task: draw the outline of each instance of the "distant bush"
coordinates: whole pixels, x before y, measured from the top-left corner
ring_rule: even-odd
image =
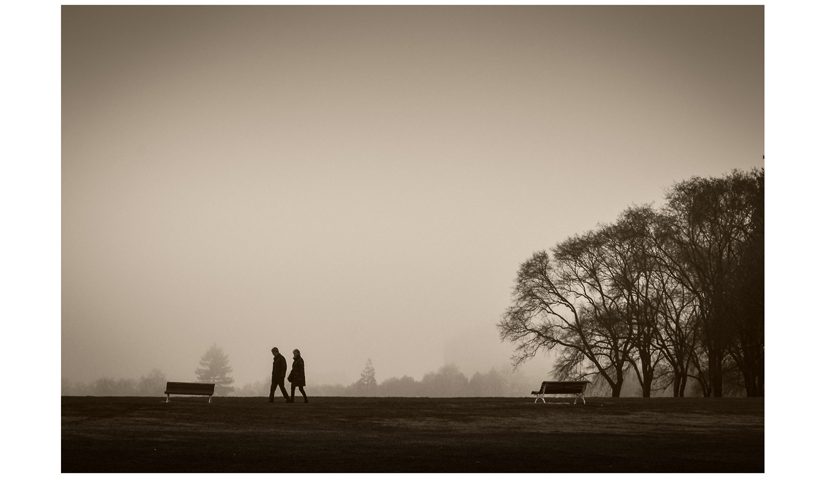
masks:
[[[62,379],[61,394],[65,396],[162,396],[166,386],[166,375],[158,369],[153,369],[152,371],[136,380],[123,378],[117,379],[106,377],[101,378],[89,383],[71,382],[66,379]]]

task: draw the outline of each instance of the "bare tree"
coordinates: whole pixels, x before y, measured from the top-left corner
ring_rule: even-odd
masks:
[[[604,251],[604,261],[601,266],[607,278],[606,285],[618,300],[617,308],[626,324],[628,335],[633,347],[632,354],[628,360],[640,383],[643,397],[650,397],[658,366],[662,359],[662,355],[656,347],[656,340],[658,336],[658,316],[664,298],[657,289],[655,278],[657,267],[655,256],[651,253],[655,246],[652,235],[655,223],[656,215],[650,207],[636,207],[626,210],[614,224],[604,227],[599,231]]]
[[[697,315],[701,328],[703,355],[695,355],[696,360],[707,357],[707,372],[712,394],[719,397],[723,394],[723,370],[724,358],[733,344],[737,330],[734,320],[737,308],[733,294],[736,274],[741,264],[745,245],[756,223],[753,198],[759,198],[759,192],[754,192],[763,176],[761,171],[746,173],[735,171],[723,178],[695,178],[676,184],[669,194],[661,232],[668,245],[660,250],[663,259],[673,275],[694,295],[698,306]]]
[[[620,298],[608,286],[609,279],[602,268],[605,258],[603,239],[598,233],[591,232],[585,235],[571,238],[560,244],[553,250],[553,259],[545,252],[536,252],[519,270],[513,294],[513,305],[508,309],[498,326],[502,339],[516,342],[515,362],[519,363],[533,356],[540,350],[561,350],[554,371],[563,378],[600,375],[610,387],[613,396],[619,396],[625,368],[631,356],[632,342],[621,311]]]
[[[734,172],[723,178],[695,178],[676,184],[667,195],[667,205],[659,211],[647,206],[627,209],[615,223],[562,242],[552,250],[552,257],[546,252],[537,252],[520,267],[513,293],[513,302],[498,325],[501,338],[516,343],[514,361],[518,364],[543,349],[559,353],[553,371],[562,378],[599,375],[618,397],[625,369],[632,369],[640,381],[643,396],[650,396],[656,379],[662,376],[673,388],[673,396],[684,396],[688,378],[696,379],[706,396],[723,394],[723,377],[736,389],[742,384],[749,395],[763,395],[764,359],[764,171]],[[729,376],[738,369],[743,380]]]
[[[734,336],[729,350],[732,358],[741,373],[747,396],[764,396],[764,171],[751,173],[742,189],[746,207],[750,212],[750,223],[741,246],[741,256],[733,277],[732,297],[735,301],[732,313]]]
[[[662,298],[657,318],[657,328],[654,342],[664,361],[669,367],[665,375],[669,380],[664,386],[672,385],[673,397],[684,397],[687,382],[691,375],[691,366],[698,341],[698,333],[696,317],[697,307],[694,296],[663,269],[658,269],[655,274],[656,289]]]

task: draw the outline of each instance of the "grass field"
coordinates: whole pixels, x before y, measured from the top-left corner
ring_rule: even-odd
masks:
[[[310,404],[267,403],[265,398],[214,398],[210,405],[205,398],[174,397],[168,405],[157,397],[62,397],[62,472],[762,472],[764,468],[764,405],[762,399],[590,398],[586,404],[571,405],[570,398],[559,398],[549,405],[535,404],[528,398],[311,398]]]

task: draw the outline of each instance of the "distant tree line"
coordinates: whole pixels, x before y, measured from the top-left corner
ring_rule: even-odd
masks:
[[[61,391],[63,396],[161,396],[165,390],[167,379],[165,374],[157,369],[153,369],[150,373],[138,379],[115,378],[105,377],[98,379],[91,383],[73,382],[66,379],[62,380]],[[197,381],[205,383],[216,383],[215,394],[220,396],[230,394],[235,389],[231,385],[234,380],[229,375],[232,370],[229,364],[229,358],[218,345],[213,344],[204,354],[199,361],[199,366],[195,371]]]
[[[528,378],[512,372],[507,369],[491,369],[485,373],[477,372],[468,378],[454,365],[446,365],[434,372],[427,373],[419,381],[410,376],[392,377],[380,382],[375,380],[375,370],[372,363],[369,359],[358,380],[348,385],[337,384],[317,385],[310,385],[312,395],[325,396],[379,397],[464,397],[523,396],[527,394],[535,387],[536,379]],[[270,379],[266,378],[252,384],[248,384],[236,390],[238,396],[265,396],[268,392]]]
[[[619,396],[626,376],[635,374],[647,398],[655,386],[672,388],[672,396],[684,396],[689,378],[697,381],[705,396],[721,396],[730,389],[726,382],[741,385],[748,396],[762,396],[764,392],[764,168],[747,172],[735,171],[722,178],[694,178],[678,183],[667,193],[665,205],[657,210],[649,206],[627,208],[614,223],[566,239],[548,251],[535,252],[518,270],[511,304],[498,325],[502,339],[516,343],[516,364],[542,351],[557,351],[554,373],[561,379],[598,377],[610,387],[613,396]]]
[[[522,396],[529,392],[529,380],[506,371],[491,369],[485,373],[477,372],[468,378],[454,365],[445,365],[434,372],[427,373],[419,381],[408,375],[389,378],[379,383],[375,381],[372,363],[368,361],[360,379],[349,386],[335,385],[320,386],[313,389],[320,395],[335,396],[415,397],[485,397],[518,395]]]
[[[158,369],[154,369],[148,374],[137,379],[112,378],[108,377],[101,378],[89,383],[73,382],[63,379],[61,387],[61,394],[67,396],[162,396],[166,385],[166,375]]]

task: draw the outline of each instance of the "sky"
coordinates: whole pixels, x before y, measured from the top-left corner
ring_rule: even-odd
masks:
[[[309,384],[354,382],[369,357],[379,380],[404,375],[417,377],[452,362],[468,374],[508,365],[513,346],[499,342],[495,325],[507,307],[518,266],[533,253],[613,219],[629,205],[662,202],[666,190],[677,180],[763,166],[764,145],[763,7],[115,7],[63,6],[62,11],[62,377],[87,382],[103,376],[136,378],[158,367],[171,380],[193,380],[199,357],[215,342],[229,355],[237,385],[267,379],[271,366],[270,348],[302,349]],[[543,354],[522,367],[530,372],[548,372],[553,359]]]

